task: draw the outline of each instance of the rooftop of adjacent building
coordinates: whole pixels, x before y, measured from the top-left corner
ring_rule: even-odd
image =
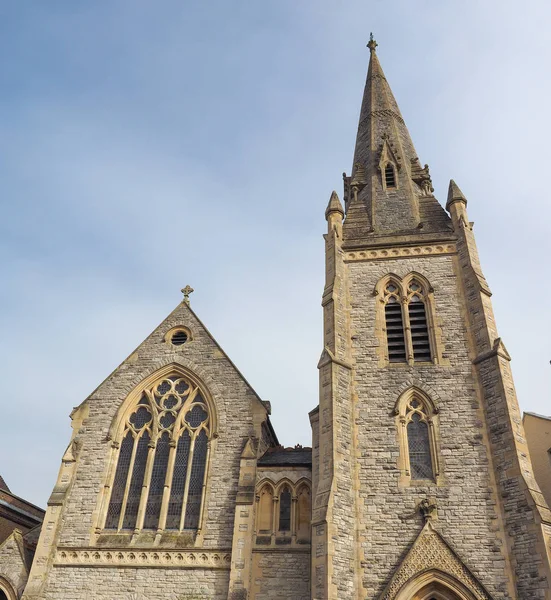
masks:
[[[258,466],[306,466],[311,467],[312,463],[312,449],[309,447],[303,447],[299,444],[294,447],[284,447],[280,445],[268,449],[258,462]]]

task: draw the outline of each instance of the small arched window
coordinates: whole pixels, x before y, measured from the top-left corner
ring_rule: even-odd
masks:
[[[435,430],[437,426],[436,419],[437,411],[431,401],[425,398],[423,394],[415,389],[411,389],[403,395],[398,402],[396,410],[399,419],[400,447],[400,469],[404,477],[404,481],[435,481],[439,473]]]
[[[291,510],[292,500],[291,491],[289,486],[285,485],[280,492],[279,499],[279,522],[278,531],[283,532],[289,532],[291,529]]]
[[[395,169],[393,163],[387,163],[385,167],[384,173],[385,179],[385,185],[387,189],[396,187],[396,182]]]
[[[200,525],[200,517],[204,491],[211,423],[208,407],[197,386],[178,375],[163,378],[144,391],[137,405],[133,408],[125,419],[105,522],[105,530],[197,530]]]

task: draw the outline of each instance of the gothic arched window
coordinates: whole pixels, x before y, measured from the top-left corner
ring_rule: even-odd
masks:
[[[431,296],[432,290],[424,278],[413,273],[402,279],[395,275],[386,276],[381,283],[382,289],[376,288],[375,294],[378,294],[384,310],[383,321],[379,319],[380,327],[384,321],[384,333],[386,337],[386,351],[381,349],[381,357],[391,363],[442,363],[441,344],[437,347],[437,333],[432,325],[435,321],[432,312]]]
[[[292,498],[289,486],[285,485],[280,492],[279,497],[279,520],[278,531],[283,532],[287,532],[291,531],[291,514]]]
[[[437,447],[436,443],[437,411],[433,403],[425,395],[414,387],[403,394],[396,405],[396,413],[398,417],[400,438],[400,469],[404,478],[403,482],[425,480],[435,481],[439,474]]]
[[[184,378],[176,375],[162,378],[143,392],[139,401],[127,414],[122,431],[121,439],[105,522],[105,530],[197,530],[199,526],[204,492],[211,424],[208,406],[197,386]]]

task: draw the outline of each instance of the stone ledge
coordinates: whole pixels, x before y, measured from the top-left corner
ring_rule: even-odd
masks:
[[[190,552],[186,551],[166,550],[160,551],[144,550],[112,549],[108,550],[92,548],[59,548],[56,553],[54,561],[54,566],[77,567],[82,566],[109,567],[184,568],[231,569],[231,551],[227,550],[218,551],[204,550]]]
[[[453,244],[436,244],[434,245],[427,245],[404,247],[398,247],[366,250],[350,251],[346,252],[345,257],[345,262],[354,261],[364,261],[385,259],[392,258],[413,258],[421,256],[455,254],[456,252],[456,246]]]

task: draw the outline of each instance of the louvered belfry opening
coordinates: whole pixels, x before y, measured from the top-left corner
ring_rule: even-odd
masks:
[[[408,308],[414,360],[420,362],[431,362],[431,351],[425,304],[421,296],[423,290],[418,282],[412,281],[409,286],[409,292],[413,294],[409,299]]]
[[[388,163],[385,168],[385,180],[386,188],[396,188],[395,172],[394,168],[392,164]]]
[[[390,282],[386,287],[385,291],[388,296],[385,306],[385,315],[387,339],[389,362],[407,362],[402,310],[398,287]]]

